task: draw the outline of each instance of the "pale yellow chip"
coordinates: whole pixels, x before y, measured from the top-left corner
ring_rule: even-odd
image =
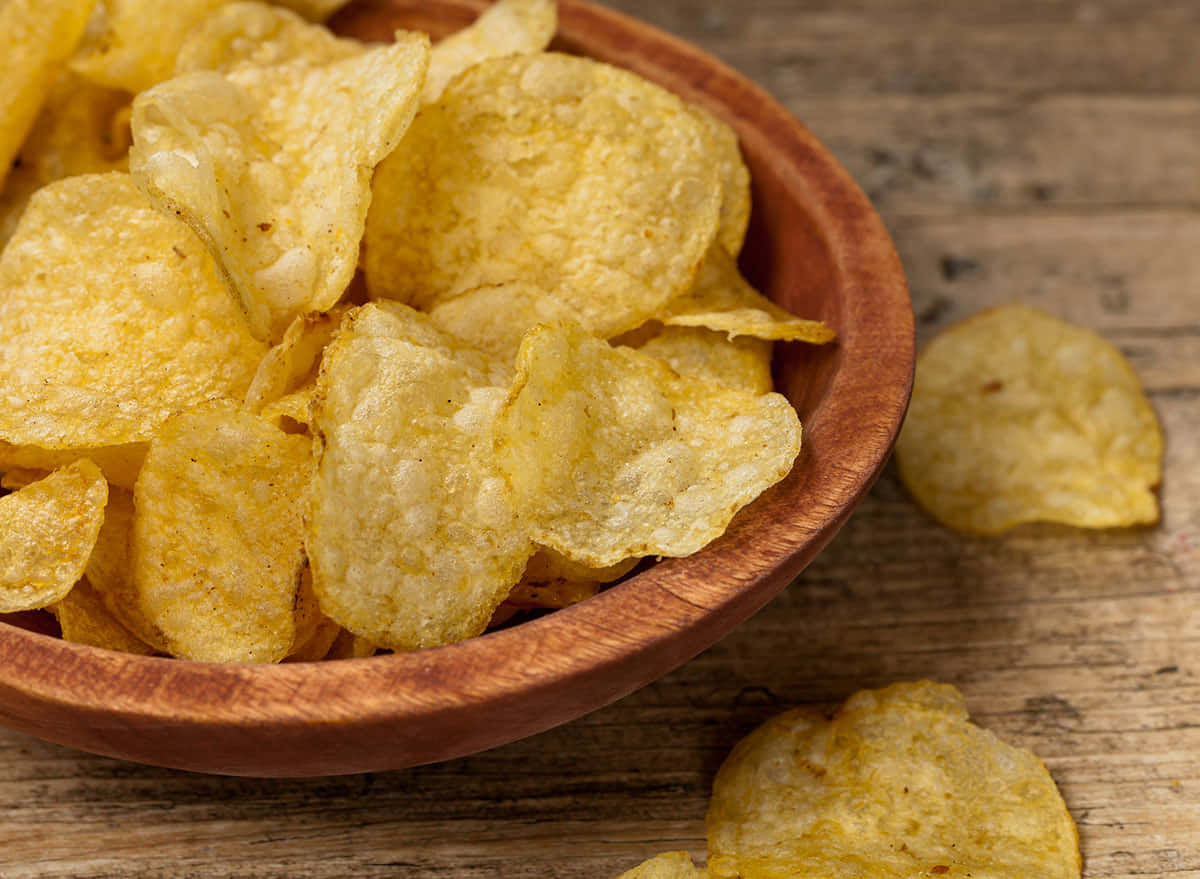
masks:
[[[736,132],[727,124],[703,108],[693,105],[691,109],[704,125],[712,142],[722,186],[722,194],[719,226],[716,241],[728,253],[735,257],[740,253],[749,223],[752,205],[749,170],[742,157]]]
[[[154,647],[158,652],[169,653],[166,638],[143,610],[133,584],[130,557],[130,547],[134,516],[133,491],[110,487],[102,525],[85,569],[85,577],[111,614],[139,640]]]
[[[304,566],[303,546],[312,446],[308,438],[286,434],[226,400],[196,407],[165,422],[152,443],[134,492],[135,512],[131,544],[132,585],[139,610],[164,636],[168,652],[180,658],[221,662],[272,662],[281,660],[296,648],[298,590]]]
[[[521,579],[506,599],[506,603],[521,609],[537,608],[560,609],[582,601],[595,595],[608,583],[619,579],[631,571],[641,559],[631,558],[614,565],[598,568],[580,564],[550,549],[540,548],[528,562]]]
[[[432,321],[440,328],[485,353],[499,363],[513,366],[524,333],[539,324],[559,320],[580,320],[581,316],[576,310],[536,285],[519,281],[499,285],[482,287],[436,304],[428,311]]]
[[[186,41],[202,26],[207,18],[230,4],[228,0],[104,0],[107,12],[100,32],[71,63],[75,70],[97,83],[137,93],[147,89],[173,76],[179,54]],[[323,19],[344,4],[346,0],[281,0],[278,4],[313,19]]]
[[[0,186],[4,180],[26,137],[38,116],[66,59],[72,54],[83,35],[95,0],[6,0],[0,7],[0,78],[4,85],[0,92]]]
[[[675,851],[661,854],[621,874],[617,879],[706,879],[709,875],[706,871],[695,866],[689,853],[684,851]]]
[[[743,335],[778,341],[800,341],[821,344],[835,339],[834,331],[821,322],[796,317],[759,293],[743,278],[733,258],[718,244],[709,250],[696,281],[688,291],[669,301],[655,317],[668,326],[704,327],[726,333],[730,339]]]
[[[679,374],[756,394],[767,393],[773,389],[771,370],[772,342],[746,335],[730,340],[725,334],[700,327],[666,327],[654,320],[627,334],[616,337],[611,344],[630,347],[666,363]]]
[[[112,446],[55,450],[29,446],[18,446],[0,440],[0,470],[9,471],[16,469],[39,470],[47,472],[68,465],[81,458],[88,458],[99,467],[110,484],[131,490],[147,451],[147,443],[141,442]]]
[[[1048,521],[1093,528],[1121,527],[1154,522],[1159,517],[1155,487],[1160,482],[1163,441],[1159,424],[1134,372],[1117,350],[1096,333],[1074,326],[1028,306],[1012,305],[986,311],[946,330],[927,345],[918,359],[912,402],[895,451],[901,477],[918,502],[946,526],[963,532],[991,534],[1026,521]]]
[[[801,424],[789,402],[779,394],[754,395],[680,376],[660,361],[627,348],[614,348],[571,323],[541,325],[528,334],[518,356],[517,376],[497,426],[498,457],[533,540],[574,560],[595,567],[615,564],[631,556],[688,556],[722,534],[736,512],[788,473],[800,447]]]
[[[102,523],[108,488],[99,469],[91,462],[84,459],[54,472],[45,478],[0,498],[0,614],[41,608],[61,600],[81,577]]]
[[[62,638],[66,641],[88,645],[130,654],[149,655],[154,653],[155,649],[132,634],[108,609],[101,596],[85,578],[80,580],[66,596],[48,608],[59,624]]]
[[[499,0],[484,11],[473,24],[446,38],[434,46],[422,99],[426,103],[438,100],[448,84],[456,75],[486,59],[514,54],[532,54],[544,50],[549,44],[557,28],[557,9],[555,0]]]
[[[339,308],[326,313],[310,313],[297,317],[288,328],[280,342],[269,350],[262,360],[246,393],[244,403],[249,410],[266,414],[269,407],[275,415],[302,416],[303,423],[307,423],[307,409],[324,349],[331,339],[345,311]]]
[[[336,37],[325,28],[313,26],[294,12],[258,2],[235,2],[224,5],[199,23],[180,48],[174,67],[174,75],[205,70],[227,73],[243,67],[267,66],[302,60],[312,63],[324,63],[348,59],[361,54],[366,47],[360,41]]]
[[[367,305],[352,311],[323,357],[313,428],[320,441],[312,526],[307,544],[316,590],[323,612],[351,631],[386,649],[409,650],[457,641],[479,634],[519,577],[532,549],[492,455],[491,434],[495,413],[503,401],[505,388],[493,386],[477,352],[438,332],[426,317],[401,304]]]
[[[188,405],[216,397],[242,397],[266,348],[249,334],[203,246],[185,225],[155,210],[124,173],[71,177],[41,189],[33,198],[13,238],[0,256],[0,385],[4,390],[0,419],[0,438],[9,444],[51,450],[83,450],[146,442],[166,416]]]
[[[127,169],[127,154],[130,143],[129,108],[132,96],[127,93],[94,85],[70,71],[64,71],[56,80],[37,119],[20,149],[19,159],[0,190],[0,248],[13,235],[21,214],[35,191],[44,185],[67,176]]]
[[[789,879],[814,875],[831,879],[902,879],[906,877],[944,876],[953,879],[1079,879],[1081,867],[1076,828],[1046,768],[1032,753],[1003,743],[995,735],[970,723],[961,695],[952,687],[924,682],[859,692],[830,720],[814,712],[790,711],[769,721],[735,747],[716,776],[707,820],[710,875],[743,879]]]
[[[552,53],[494,58],[470,68],[451,83],[438,103],[424,107],[401,145],[378,169],[364,243],[364,267],[371,296],[398,299],[423,308],[474,289],[520,280],[539,287],[577,312],[585,326],[603,336],[615,335],[637,326],[690,285],[717,228],[722,193],[706,128],[679,98],[627,72],[592,60]]]
[[[134,104],[131,170],[140,185],[162,209],[185,219],[206,241],[242,304],[250,327],[257,337],[277,341],[294,318],[309,311],[326,311],[341,298],[354,274],[371,192],[373,167],[396,146],[417,109],[428,59],[429,41],[424,34],[399,34],[395,44],[371,47],[335,60],[301,58],[274,65],[240,64],[228,72],[200,71],[181,75],[139,95]]]

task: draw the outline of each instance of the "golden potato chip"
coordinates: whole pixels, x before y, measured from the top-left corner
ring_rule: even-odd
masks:
[[[145,614],[138,599],[131,576],[130,547],[134,515],[133,491],[110,487],[103,522],[85,569],[85,578],[111,614],[139,640],[164,653],[169,652],[165,636]]]
[[[640,555],[679,556],[692,554],[720,535],[738,510],[788,473],[800,447],[800,425],[793,407],[779,394],[754,395],[683,377],[659,361],[628,348],[614,348],[571,323],[541,325],[528,333],[518,356],[517,376],[497,423],[497,456],[533,540],[574,560],[598,568]]]
[[[490,356],[499,363],[513,366],[523,335],[536,325],[557,320],[581,320],[581,315],[576,310],[535,285],[520,280],[499,285],[480,287],[450,299],[436,303],[429,311],[430,318],[438,327]]]
[[[244,67],[267,66],[299,60],[312,64],[343,60],[360,55],[366,47],[361,41],[339,38],[323,27],[314,27],[294,12],[257,2],[235,2],[223,6],[199,23],[180,48],[174,67],[174,75],[203,70],[225,73]]]
[[[206,241],[240,300],[253,333],[261,339],[278,340],[296,315],[330,309],[342,296],[355,272],[374,166],[396,146],[417,109],[430,47],[424,34],[401,34],[393,45],[370,47],[338,60],[300,58],[275,65],[240,64],[225,74],[205,70],[184,74],[139,95],[134,103],[131,170],[140,185],[163,210],[182,216]]]
[[[561,609],[580,602],[592,597],[600,592],[604,585],[597,581],[552,580],[547,582],[535,582],[524,579],[514,587],[505,600],[508,605],[518,609],[542,608],[547,609]]]
[[[0,181],[1,185],[52,88],[63,63],[72,54],[83,35],[95,0],[6,0],[0,7],[0,67],[3,72],[3,88],[0,92]]]
[[[0,487],[6,491],[15,491],[41,479],[48,475],[48,471],[40,469],[31,469],[10,467],[5,469],[0,479]]]
[[[165,417],[185,406],[211,398],[243,395],[266,348],[251,337],[202,245],[185,225],[156,211],[123,173],[70,177],[41,189],[32,200],[14,236],[0,257],[0,382],[5,392],[0,414],[0,438],[12,445],[54,450],[85,450],[147,441]]]
[[[1159,513],[1154,488],[1160,482],[1163,439],[1155,414],[1131,368],[1117,350],[1096,334],[1026,306],[1012,305],[986,311],[946,330],[927,345],[918,359],[911,406],[895,450],[901,477],[918,502],[946,526],[967,533],[992,534],[1026,521],[1053,521],[1082,527],[1105,528],[1155,522]]]
[[[0,614],[41,608],[62,599],[81,577],[101,526],[108,488],[99,469],[91,462],[85,459],[53,472],[43,479],[0,498]]]
[[[544,50],[549,44],[557,28],[557,9],[554,0],[499,0],[484,11],[473,24],[446,38],[434,46],[422,99],[426,103],[438,101],[451,79],[466,69],[487,59],[514,54],[532,54]]]
[[[722,188],[719,227],[715,242],[735,258],[740,253],[748,226],[752,206],[750,186],[750,173],[742,157],[737,135],[730,126],[703,108],[694,105],[690,108],[707,130],[718,165]]]
[[[597,568],[579,564],[552,550],[541,547],[528,562],[521,580],[507,597],[506,603],[520,609],[541,608],[560,609],[590,598],[599,592],[605,584],[619,579],[631,571],[641,559],[627,559],[615,565]]]
[[[155,652],[154,648],[137,638],[110,612],[99,594],[85,578],[80,580],[66,596],[47,608],[59,623],[62,638],[68,641],[131,654],[149,655]]]
[[[322,354],[338,326],[345,309],[335,309],[327,313],[309,313],[295,318],[280,342],[269,350],[262,360],[246,393],[244,403],[250,411],[263,412],[269,404],[277,404],[288,398],[295,398],[279,409],[286,414],[297,414],[306,409],[308,396],[297,393],[314,385]]]
[[[10,238],[29,199],[38,188],[63,177],[127,169],[127,155],[130,142],[128,111],[132,96],[125,92],[97,86],[68,71],[64,71],[56,80],[37,119],[20,150],[19,157],[0,193],[0,248]]]
[[[688,291],[670,300],[655,317],[668,326],[704,327],[726,333],[730,339],[743,334],[769,340],[798,341],[820,344],[833,340],[836,334],[822,322],[797,318],[757,292],[741,275],[735,262],[719,244],[709,250],[695,283]]]
[[[730,340],[725,334],[700,327],[666,327],[653,320],[631,332],[614,338],[612,344],[630,347],[666,363],[679,374],[756,394],[767,393],[773,389],[771,370],[772,342],[746,335]]]
[[[325,354],[318,384],[313,427],[319,439],[313,518],[307,546],[321,609],[342,626],[384,648],[407,650],[439,645],[480,634],[521,573],[532,550],[493,458],[491,435],[495,413],[503,401],[505,388],[493,386],[479,354],[435,330],[427,317],[397,303],[377,304],[353,310]]]
[[[168,79],[174,74],[178,56],[185,42],[202,26],[208,17],[230,4],[230,0],[148,0],[103,0],[107,11],[101,33],[93,40],[89,40],[80,55],[71,62],[72,68],[96,83],[137,93]],[[281,0],[278,4],[315,20],[324,18],[344,4],[346,0]]]
[[[367,639],[357,636],[345,629],[341,629],[325,655],[324,659],[344,659],[363,658],[375,655],[378,649],[376,645]]]
[[[303,546],[311,459],[310,439],[286,434],[228,401],[217,401],[194,408],[166,421],[153,441],[134,491],[135,512],[131,544],[132,583],[138,610],[163,634],[170,654],[193,660],[227,662],[275,662],[292,653],[296,645],[298,590],[304,566]]]
[[[132,489],[149,445],[143,442],[112,446],[66,449],[46,449],[33,446],[19,446],[0,440],[0,470],[29,469],[48,472],[70,464],[81,458],[88,458],[100,468],[109,483],[123,488]]]
[[[401,145],[377,170],[364,243],[364,268],[371,297],[399,299],[423,308],[477,288],[520,280],[533,284],[576,311],[587,328],[606,337],[637,327],[669,299],[688,288],[717,229],[721,193],[711,145],[702,123],[677,97],[629,73],[592,60],[551,53],[493,58],[469,69],[454,80],[437,103],[424,107]]]
[[[830,721],[813,712],[791,711],[775,717],[737,745],[717,774],[707,819],[710,875],[743,879],[791,879],[800,875],[835,879],[896,879],[920,876],[1079,879],[1081,866],[1075,825],[1044,765],[1030,752],[1002,743],[995,735],[970,723],[961,696],[952,687],[921,682],[856,693]]]
[[[684,851],[675,851],[661,854],[621,874],[617,879],[707,879],[709,873],[695,866],[689,853]]]
[[[290,662],[314,662],[325,658],[339,637],[345,630],[335,622],[326,617],[321,617],[313,629],[305,634],[306,635],[283,661]]]

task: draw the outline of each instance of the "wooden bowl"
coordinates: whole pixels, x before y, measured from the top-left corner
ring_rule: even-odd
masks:
[[[667,560],[579,605],[459,644],[407,654],[323,663],[227,666],[126,655],[68,643],[12,625],[0,624],[0,722],[31,735],[93,752],[168,767],[238,775],[309,776],[400,768],[465,755],[545,730],[612,702],[674,669],[729,632],[787,585],[834,535],[880,472],[893,443],[909,398],[914,351],[911,307],[900,263],[879,217],[848,175],[806,129],[757,86],[694,47],[619,14],[572,0],[561,0],[559,48],[627,67],[721,116],[738,131],[754,181],[755,208],[742,268],[769,296],[803,316],[823,319],[838,331],[838,343],[826,347],[778,345],[776,386],[793,401],[805,426],[804,449],[790,476],[738,515],[727,534],[691,558]],[[486,3],[466,0],[365,0],[345,9],[333,24],[343,33],[388,40],[396,27],[419,27],[440,36],[468,23]]]

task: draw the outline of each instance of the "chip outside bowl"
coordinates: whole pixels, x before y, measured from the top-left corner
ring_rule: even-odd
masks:
[[[830,346],[777,345],[776,383],[798,409],[804,426],[804,448],[791,474],[739,514],[725,535],[691,558],[666,560],[580,604],[464,643],[429,650],[361,659],[268,666],[220,665],[127,655],[69,643],[13,625],[0,624],[0,722],[22,732],[87,751],[171,768],[249,776],[313,776],[395,769],[462,756],[543,731],[605,705],[665,675],[725,635],[779,593],[831,539],[878,476],[895,441],[911,390],[914,350],[911,306],[903,272],[884,226],[859,188],[812,135],[761,89],[697,48],[620,14],[573,0],[560,0],[560,35],[554,47],[626,67],[713,111],[736,128],[754,179],[754,214],[741,264],[746,275],[774,299],[802,316],[823,319],[839,333]],[[468,24],[486,3],[475,0],[359,0],[335,19],[335,28],[360,37],[385,40],[400,26],[423,28],[439,36]]]

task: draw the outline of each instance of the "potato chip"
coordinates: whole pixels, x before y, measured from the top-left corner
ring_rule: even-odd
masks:
[[[1002,743],[995,735],[970,723],[961,696],[952,687],[921,682],[856,693],[831,720],[810,711],[791,711],[775,717],[737,745],[717,774],[707,819],[710,875],[746,879],[780,879],[803,876],[855,879],[931,876],[1027,879],[1079,879],[1081,867],[1076,828],[1045,766],[1030,752]]]
[[[161,652],[167,652],[166,639],[142,612],[132,584],[129,553],[134,514],[133,492],[110,486],[103,522],[85,569],[85,578],[111,614],[139,640],[151,645]]]
[[[1117,350],[1096,334],[1026,306],[1012,305],[986,311],[945,331],[926,346],[918,359],[912,402],[895,451],[901,477],[918,502],[946,526],[967,533],[992,534],[1026,521],[1050,521],[1083,527],[1108,528],[1155,522],[1159,514],[1154,487],[1160,482],[1163,440],[1155,414],[1131,368]]]
[[[67,176],[127,170],[127,155],[131,137],[128,112],[132,96],[125,92],[97,86],[68,71],[64,71],[57,79],[37,119],[20,150],[19,157],[0,193],[0,247],[12,237],[21,214],[35,191],[44,185]]]
[[[81,579],[66,596],[47,608],[58,621],[63,640],[131,654],[149,655],[155,652],[154,648],[137,638],[110,612],[99,594],[86,579]]]
[[[178,56],[186,40],[200,28],[208,17],[230,4],[230,0],[173,0],[169,4],[158,0],[104,0],[107,11],[101,34],[88,42],[80,56],[71,61],[72,68],[96,83],[137,93],[168,79],[174,74]],[[280,0],[279,4],[315,20],[323,19],[344,4],[346,0]]]
[[[243,67],[260,67],[301,60],[311,64],[338,61],[361,55],[366,46],[358,40],[337,38],[325,28],[313,26],[295,13],[258,2],[235,2],[223,6],[199,23],[180,48],[174,67],[174,75],[205,70],[227,73]]]
[[[171,655],[194,660],[225,662],[275,662],[292,653],[296,645],[298,590],[304,566],[303,546],[311,457],[310,439],[286,434],[228,401],[217,401],[194,408],[166,421],[153,441],[135,488],[131,556],[132,583],[138,611],[161,632]]]
[[[0,7],[0,60],[4,87],[0,94],[0,181],[1,185],[52,88],[63,63],[72,54],[83,35],[95,0],[6,0]]]
[[[345,630],[335,622],[326,617],[321,617],[316,626],[301,639],[298,646],[283,660],[287,662],[315,662],[325,658],[339,637]]]
[[[342,628],[324,656],[325,659],[344,659],[365,658],[375,655],[378,649],[377,645],[366,639],[356,635]]]
[[[81,458],[88,458],[100,468],[109,483],[123,488],[132,489],[149,445],[142,442],[111,446],[55,450],[29,446],[18,446],[0,440],[0,470],[31,469],[48,472],[70,464]]]
[[[720,535],[738,510],[788,473],[800,447],[800,425],[793,407],[779,394],[752,395],[679,375],[659,361],[628,348],[613,348],[575,324],[555,323],[534,328],[520,348],[515,382],[497,424],[498,459],[533,539],[575,561],[599,568],[644,555],[677,556],[692,554]]]
[[[537,286],[526,282],[516,281],[509,283],[477,288],[454,298],[436,303],[429,311],[430,318],[438,327],[492,357],[496,362],[513,366],[523,335],[536,325],[557,320],[581,320],[581,315],[574,309]]]
[[[85,459],[58,470],[43,479],[0,498],[0,614],[41,608],[62,599],[81,577],[101,526],[108,488],[98,467]]]
[[[438,103],[425,106],[401,145],[377,170],[364,243],[364,268],[371,297],[397,299],[425,308],[477,288],[520,280],[540,288],[578,313],[584,326],[606,337],[637,327],[669,299],[688,288],[717,229],[721,191],[705,127],[677,97],[626,71],[583,58],[544,53],[492,59],[472,67],[452,82]]]
[[[521,573],[532,549],[493,459],[491,429],[505,389],[493,386],[477,352],[436,331],[426,317],[400,304],[367,305],[352,311],[325,354],[318,385],[313,428],[319,439],[313,520],[307,545],[317,594],[324,612],[344,627],[384,648],[407,650],[440,645],[480,634]]]
[[[722,333],[700,327],[665,327],[655,320],[631,332],[614,338],[612,344],[630,347],[664,362],[681,375],[703,380],[731,388],[757,394],[766,393],[773,389],[771,370],[772,342],[744,335],[731,340]]]
[[[12,468],[6,468],[0,478],[0,487],[6,491],[15,491],[41,479],[48,475],[48,471],[40,469]]]
[[[191,404],[223,396],[242,397],[266,348],[251,337],[202,245],[185,225],[155,210],[124,173],[72,177],[43,188],[35,196],[0,259],[0,387],[4,388],[4,406],[0,408],[0,438],[12,445],[52,450],[83,450],[145,442],[168,415]]]
[[[297,317],[289,327],[281,341],[269,350],[262,360],[246,393],[244,403],[249,410],[262,413],[271,404],[288,403],[275,407],[278,412],[294,416],[303,413],[307,424],[307,401],[312,395],[298,392],[313,388],[323,351],[337,328],[346,309],[335,309],[327,313],[311,313]]]
[[[364,48],[357,54],[335,60],[301,58],[274,65],[241,64],[225,74],[203,71],[184,74],[139,95],[134,104],[130,167],[139,184],[160,207],[185,219],[205,240],[240,299],[252,330],[260,339],[278,340],[296,315],[329,309],[341,298],[355,272],[374,166],[396,146],[416,111],[428,60],[429,42],[424,34],[401,34],[393,45]]]
[[[695,283],[687,292],[669,301],[655,318],[669,326],[703,327],[726,333],[730,339],[744,334],[763,339],[806,342],[820,344],[833,340],[836,334],[822,322],[797,318],[759,293],[742,277],[735,262],[719,244],[709,250]]]
[[[682,851],[675,851],[661,854],[621,874],[617,879],[707,879],[709,873],[695,866],[689,853]]]
[[[487,59],[514,54],[531,54],[540,52],[548,46],[557,28],[557,9],[554,0],[499,0],[484,11],[474,23],[436,44],[431,54],[429,71],[421,100],[427,104],[438,100],[451,80],[461,72]]]
[[[737,134],[730,126],[703,108],[693,105],[689,107],[705,127],[712,143],[712,150],[717,159],[722,191],[719,226],[716,241],[727,253],[735,257],[740,253],[748,226],[752,207],[749,171],[741,155]]]

